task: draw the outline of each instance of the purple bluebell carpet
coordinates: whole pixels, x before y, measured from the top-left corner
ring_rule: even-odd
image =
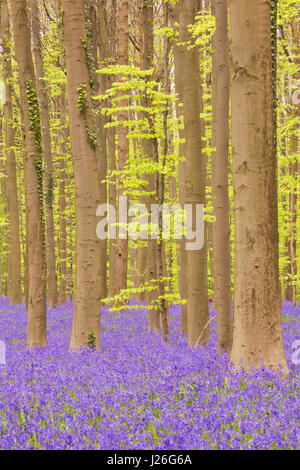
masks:
[[[206,348],[189,349],[183,336],[179,334],[179,307],[173,307],[171,311],[171,339],[169,344],[164,344],[159,336],[147,332],[147,318],[145,310],[129,310],[123,314],[102,313],[102,352],[91,350],[73,353],[68,350],[71,328],[73,305],[67,304],[48,311],[48,346],[39,350],[26,350],[26,314],[24,306],[9,305],[8,300],[1,298],[0,303],[0,339],[6,343],[6,365],[0,365],[0,449],[274,449],[295,449],[300,447],[300,366],[292,364],[292,343],[300,337],[300,308],[295,308],[287,301],[282,308],[282,317],[286,355],[291,372],[289,380],[284,380],[270,372],[263,370],[249,376],[244,373],[231,373],[228,367],[228,354],[218,355],[216,349],[215,319],[211,324],[211,339]]]

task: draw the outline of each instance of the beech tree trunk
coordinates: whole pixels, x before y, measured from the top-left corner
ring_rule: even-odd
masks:
[[[12,110],[12,94],[10,82],[12,75],[10,39],[10,26],[8,5],[6,0],[1,0],[1,26],[5,81],[6,87],[6,102],[4,107],[5,127],[5,145],[7,158],[6,165],[6,175],[7,173],[6,186],[7,212],[8,218],[7,241],[7,294],[11,303],[22,304],[21,275],[20,231],[19,228],[19,206],[17,186],[16,165],[14,146],[13,115]]]
[[[100,246],[96,234],[96,210],[99,203],[99,185],[96,155],[96,144],[93,138],[94,134],[91,100],[90,72],[84,43],[87,39],[85,16],[84,0],[79,0],[74,3],[72,0],[63,0],[64,20],[64,36],[66,57],[68,105],[69,109],[71,148],[74,167],[75,189],[76,244],[75,257],[75,306],[72,333],[70,347],[76,349],[82,346],[92,346],[100,349]]]
[[[180,106],[183,102],[183,76],[182,71],[184,67],[184,52],[183,48],[174,43],[174,55],[175,77],[175,90],[178,95],[178,99],[176,103],[176,116],[178,120],[183,117],[182,107]],[[187,301],[186,300],[187,287],[186,278],[187,267],[186,260],[185,240],[183,236],[179,243],[179,291],[181,300]],[[185,161],[179,161],[179,203],[181,208],[183,208],[185,201]],[[181,329],[182,333],[187,334],[187,305],[186,303],[181,306]],[[178,23],[179,17],[179,4],[175,4],[172,11],[173,15],[173,23]],[[185,143],[181,142],[179,145],[179,151],[180,157],[185,157]],[[184,140],[184,131],[180,127],[179,132],[179,139]]]
[[[153,27],[153,0],[146,0],[141,4],[140,19],[140,33],[141,55],[141,69],[146,70],[153,67],[154,46]],[[138,267],[140,271],[140,283],[148,282],[151,283],[158,278],[158,254],[159,248],[155,239],[149,239],[146,247],[138,249]],[[157,309],[149,309],[149,330],[158,332],[160,328],[160,317]],[[144,155],[149,158],[155,160],[155,146],[154,139],[142,139]],[[156,188],[155,175],[150,174],[145,176],[148,182],[147,190],[154,193]],[[156,290],[146,292],[146,296],[142,295],[141,300],[145,299],[148,306],[153,305]],[[146,203],[149,215],[151,211],[151,205],[157,202],[155,195],[146,196]],[[146,107],[150,104],[146,98],[141,105]],[[150,122],[150,132],[152,132],[152,125]],[[153,78],[149,76],[149,81]]]
[[[271,1],[248,0],[229,0],[229,24],[232,106],[232,136],[235,225],[234,298],[234,318],[233,343],[230,358],[237,368],[244,367],[247,371],[250,367],[259,368],[263,362],[266,367],[276,369],[280,366],[287,372],[287,366],[284,354],[279,304],[278,230],[276,160],[274,149],[275,128],[274,123],[274,103],[272,66],[271,19]]]
[[[32,24],[33,51],[35,62],[37,81],[37,89],[41,116],[42,132],[42,141],[45,163],[45,196],[46,218],[46,242],[47,264],[48,307],[56,307],[58,300],[56,268],[54,232],[53,201],[53,195],[54,183],[52,157],[49,117],[49,104],[48,91],[44,81],[43,58],[42,60],[38,0],[30,0]]]
[[[185,167],[185,203],[193,206],[193,226],[195,227],[196,204],[205,204],[205,161],[202,151],[202,127],[200,119],[200,94],[199,51],[197,46],[190,48],[184,45],[184,66],[182,72],[185,149],[186,162]],[[195,346],[198,341],[204,345],[209,338],[208,315],[208,303],[206,286],[207,264],[205,248],[187,251],[187,317],[188,324],[187,333],[189,346]],[[194,24],[197,4],[196,0],[181,0],[179,4],[179,41],[185,43],[191,39],[191,35],[188,29],[188,25]]]
[[[38,347],[45,346],[47,342],[46,333],[46,263],[45,240],[45,221],[43,191],[43,161],[41,135],[41,127],[39,111],[36,80],[31,52],[31,42],[26,0],[15,0],[12,4],[13,25],[16,61],[18,65],[21,109],[24,122],[26,150],[24,162],[25,197],[26,201],[26,231],[28,268],[28,308],[27,347]]]
[[[162,328],[163,340],[168,342],[169,338],[169,321],[167,303],[165,297],[165,282],[163,279],[167,275],[165,253],[166,247],[162,235],[162,231],[163,217],[160,211],[159,218],[159,223],[160,235],[157,250],[157,262],[159,285],[158,294],[159,292],[159,310]],[[164,52],[164,93],[169,94],[169,41],[168,37],[165,37]],[[166,158],[168,154],[168,109],[165,109],[163,116],[164,137],[163,154],[163,167],[165,167]],[[159,205],[163,206],[165,199],[165,175],[158,173],[157,178],[158,183],[157,186],[157,193],[159,200]],[[167,28],[169,21],[169,15],[168,4],[164,4],[164,27]]]
[[[96,96],[100,93],[105,93],[106,89],[106,77],[96,73],[98,61],[98,36],[101,38],[100,47],[100,60],[105,61],[107,50],[107,44],[104,2],[98,2],[101,9],[97,11],[97,4],[96,0],[89,0],[88,5],[89,7],[88,12],[90,21],[91,47],[91,56],[93,60],[92,80],[93,79],[92,95]],[[96,147],[96,153],[98,173],[99,183],[99,198],[100,204],[107,204],[107,184],[105,180],[107,175],[107,135],[104,126],[105,122],[104,118],[101,114],[95,118],[95,125],[98,142],[102,143]],[[107,284],[107,240],[99,240],[100,250],[100,300],[106,298],[108,293]],[[99,25],[102,29],[100,36]],[[101,15],[102,21],[98,20]]]
[[[3,268],[2,264],[4,256],[3,255],[3,233],[1,229],[0,234],[0,297],[4,296],[3,281]],[[4,204],[5,194],[5,190],[3,184],[3,177],[0,181],[0,194]],[[0,171],[4,171],[3,164],[3,148],[4,147],[0,146]],[[2,136],[2,122],[0,119],[0,136]]]
[[[216,150],[217,115],[217,67],[216,44],[216,30],[212,38],[212,132],[211,147]],[[217,290],[216,283],[216,221],[213,221],[211,228],[211,242],[212,246],[211,253],[211,260],[212,286],[213,293],[212,302],[212,309],[215,311],[217,303],[217,298],[216,294]],[[211,155],[211,171],[212,193],[213,217],[216,218],[216,210],[215,212],[216,204],[216,151],[214,149]],[[216,17],[216,11],[215,4],[216,0],[211,0],[211,14]]]
[[[215,278],[217,318],[217,334],[218,348],[219,352],[230,351],[232,340],[231,293],[231,262],[230,239],[230,226],[229,213],[230,209],[228,187],[229,149],[229,73],[228,50],[228,17],[227,0],[215,0],[216,26],[215,40],[214,41],[216,48],[217,86],[216,107],[216,142],[214,186],[213,190],[215,195],[215,213],[216,217],[215,230]]]
[[[73,237],[74,227],[75,223],[72,211],[72,204],[71,200],[73,193],[70,188],[71,180],[71,176],[69,173],[67,176],[67,184],[69,188],[68,193],[67,210],[69,211],[67,221],[67,281],[66,286],[67,296],[72,303],[74,296],[74,258],[75,260],[74,251],[74,235]]]
[[[128,65],[128,43],[129,39],[128,18],[129,4],[128,0],[118,0],[117,5],[117,61],[119,65]],[[127,287],[127,271],[128,249],[128,238],[121,238],[119,235],[116,242],[116,249],[117,253],[115,264],[115,284],[116,294]],[[124,172],[129,152],[129,142],[127,136],[127,128],[124,124],[128,119],[128,111],[125,109],[118,111],[117,118],[120,124],[117,129],[118,139],[118,152],[116,165],[118,172]],[[118,176],[117,187],[117,220],[119,220],[119,200],[124,194],[124,187],[121,180],[124,174]],[[127,102],[128,101],[125,100],[118,102],[118,106],[126,106]],[[120,91],[120,95],[121,97],[124,93]]]
[[[63,304],[66,302],[67,288],[67,234],[66,227],[67,223],[66,202],[66,163],[65,159],[66,151],[66,142],[68,135],[68,131],[66,125],[66,102],[65,95],[66,91],[65,86],[61,86],[61,96],[59,105],[60,111],[61,127],[60,138],[61,136],[59,167],[59,260],[60,272],[59,295],[58,293],[59,303]]]
[[[105,59],[110,58],[111,62],[115,62],[117,53],[116,50],[116,18],[117,14],[116,4],[116,0],[98,0],[99,22],[99,38],[100,64],[107,65]],[[116,240],[109,238],[108,249],[109,254],[108,259],[108,296],[112,297],[116,294],[115,275],[115,266],[117,254],[116,247]],[[106,129],[107,141],[107,146],[108,166],[110,173],[116,171],[116,130],[115,126],[110,128]],[[116,184],[115,186],[116,178],[111,176],[108,193],[109,204],[116,207]],[[101,75],[104,78],[102,84],[100,85],[102,89],[111,87],[111,85],[114,80],[113,76],[106,77]],[[108,118],[105,117],[106,121],[104,122],[108,122]]]
[[[142,70],[146,70],[150,68],[153,61],[153,4],[152,0],[145,0],[138,5],[140,45],[140,66]],[[151,266],[151,275],[147,275],[148,279],[157,278],[157,268],[155,274],[155,270],[157,262],[157,258],[153,240],[148,240],[147,244],[140,246],[135,250],[136,264],[135,282],[134,287],[138,287],[146,282],[146,275],[149,266],[148,261]],[[151,139],[143,139],[141,143],[145,157],[152,158],[154,153],[153,142]],[[142,301],[151,302],[152,296],[150,293],[141,292],[136,295],[137,300]],[[149,208],[153,202],[153,197],[149,196],[143,196],[139,202],[147,205],[148,213],[150,212]],[[147,190],[151,191],[155,185],[155,179],[154,175],[146,175],[148,182],[148,186]],[[149,329],[153,330],[152,312],[150,309],[149,314]],[[151,260],[148,255],[151,248],[154,250]],[[147,99],[143,99],[142,106],[147,106]],[[146,113],[141,113],[141,119],[147,118]]]
[[[67,176],[67,148],[66,143],[69,137],[69,130],[67,122],[67,111],[66,86],[63,82],[60,86],[60,96],[55,100],[56,110],[59,116],[60,121],[59,142],[59,160],[58,164],[59,180],[59,184],[58,188],[59,192],[58,196],[59,216],[59,239],[58,243],[59,251],[59,270],[60,274],[58,292],[58,301],[60,305],[66,303],[68,290],[67,288],[68,282],[72,284],[72,270],[71,273],[71,280],[68,279],[67,264],[67,232],[68,218],[71,226],[72,222],[72,218],[68,216],[67,191],[69,182]],[[59,33],[60,49],[61,53],[60,62],[65,71],[66,64],[66,60],[63,42],[63,32],[61,27]],[[61,0],[56,0],[56,17],[62,20],[62,4]],[[73,229],[70,226],[70,231]]]
[[[296,284],[297,272],[297,257],[296,257],[297,241],[297,178],[299,171],[299,162],[297,161],[298,141],[297,133],[299,125],[295,124],[290,137],[290,150],[292,157],[292,161],[290,164],[290,176],[294,186],[289,195],[289,207],[290,227],[290,231],[288,245],[288,255],[289,263],[287,273],[289,277],[287,282],[286,299],[292,301],[295,307],[297,304],[297,288]],[[300,75],[299,69],[300,67],[300,21],[293,21],[291,25],[293,43],[295,46],[295,57],[294,61],[297,66],[296,71],[295,82],[298,83]],[[300,104],[299,103],[293,113],[296,119],[300,117]]]
[[[108,292],[108,296],[113,297],[116,293],[116,280],[115,276],[116,268],[115,270],[116,260],[116,240],[112,239],[109,239],[109,259]],[[115,128],[109,128],[107,133],[108,165],[109,171],[112,172],[116,170],[116,132]],[[109,204],[116,208],[116,184],[109,184]]]
[[[297,260],[296,256],[297,242],[297,229],[296,231],[297,223],[297,194],[295,189],[293,189],[288,198],[289,202],[289,227],[288,254],[288,261],[289,263],[287,271],[289,278],[287,281],[286,296],[286,300],[292,301],[295,307],[297,305],[297,292],[296,288],[297,268]],[[295,162],[290,165],[290,176],[293,181],[295,181],[297,177],[298,173],[298,164],[299,163]],[[292,154],[296,154],[297,150],[297,139],[296,135],[291,135],[291,148]]]

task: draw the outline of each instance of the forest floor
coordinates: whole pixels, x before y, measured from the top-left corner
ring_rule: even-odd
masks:
[[[171,308],[171,341],[165,345],[159,336],[147,332],[147,317],[144,309],[130,310],[121,314],[114,314],[104,311],[102,317],[102,352],[91,350],[73,353],[68,350],[73,310],[73,304],[62,305],[56,309],[48,309],[48,346],[39,350],[26,350],[26,314],[24,306],[9,305],[8,300],[1,298],[0,303],[0,339],[6,343],[6,365],[0,365],[0,449],[259,449],[300,449],[300,367],[292,364],[292,343],[300,337],[300,305],[296,308],[286,301],[282,309],[283,326],[286,355],[291,372],[289,380],[284,381],[272,373],[262,370],[248,377],[245,373],[231,373],[228,369],[228,354],[216,355],[216,321],[211,322],[211,339],[206,348],[189,349],[183,336],[179,334],[179,307]]]

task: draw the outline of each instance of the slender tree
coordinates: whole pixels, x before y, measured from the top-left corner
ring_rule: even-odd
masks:
[[[11,303],[22,303],[21,278],[21,263],[20,242],[19,219],[19,206],[17,186],[16,163],[14,147],[14,140],[11,81],[12,77],[11,52],[10,45],[11,41],[10,30],[10,21],[7,0],[1,0],[1,29],[3,53],[5,82],[6,86],[6,100],[4,108],[5,124],[5,145],[7,158],[6,167],[7,180],[6,185],[7,196],[8,236],[7,271],[7,293]]]
[[[183,76],[182,71],[184,67],[184,49],[175,42],[174,47],[175,84],[175,90],[178,96],[176,103],[176,116],[178,120],[182,118],[183,113],[182,109],[183,97]],[[187,287],[186,278],[186,259],[185,240],[183,236],[179,243],[179,290],[181,299],[186,300]],[[179,203],[182,208],[185,202],[185,162],[182,157],[186,156],[185,155],[184,131],[180,127],[179,132],[180,143],[179,148],[179,153],[181,157],[181,161],[179,163]],[[185,335],[187,332],[187,306],[185,302],[181,307],[181,330]],[[172,6],[172,15],[173,25],[178,24],[179,18],[179,10],[180,4],[178,3]]]
[[[105,10],[103,11],[104,5],[98,5],[101,9],[97,11],[97,4],[96,0],[88,0],[86,4],[86,20],[88,24],[88,34],[90,34],[90,42],[89,46],[90,52],[90,56],[92,60],[92,95],[95,96],[100,93],[105,93],[107,86],[107,80],[100,74],[96,73],[98,61],[98,55],[101,61],[105,60],[107,52],[107,41],[106,26],[103,20],[99,21],[98,16],[105,17]],[[98,142],[102,144],[96,147],[96,154],[99,183],[99,200],[100,204],[107,204],[107,185],[105,180],[107,175],[107,134],[104,126],[105,122],[101,112],[94,119],[94,125],[96,130]],[[106,298],[108,293],[107,284],[107,240],[99,240],[100,248],[100,299]],[[100,35],[100,54],[98,54],[98,38]],[[101,29],[105,28],[99,35],[99,25]]]
[[[153,0],[146,0],[141,2],[140,13],[140,33],[141,55],[141,69],[145,70],[153,68],[154,47],[153,24]],[[137,264],[140,275],[140,281],[145,281],[150,283],[158,278],[158,248],[156,239],[149,239],[146,247],[138,249],[138,257]],[[146,176],[148,184],[147,189],[151,195],[146,197],[146,203],[150,215],[151,205],[155,204],[157,195],[156,190],[156,181],[154,173]],[[149,139],[142,139],[143,149],[145,156],[151,159],[155,159],[156,152],[155,149],[155,142],[153,138]],[[159,331],[160,325],[160,319],[159,314],[156,309],[149,309],[149,329]],[[148,305],[152,304],[155,291],[150,291],[146,294],[145,299]],[[142,103],[142,106],[146,107],[150,105],[149,98],[145,98]],[[143,118],[150,119],[145,112]],[[152,124],[150,121],[150,134],[152,131]],[[154,77],[148,77],[149,80]]]
[[[211,179],[212,195],[213,215],[216,220],[216,215],[215,211],[216,205],[216,144],[217,118],[217,67],[216,44],[216,30],[212,37],[211,43],[212,49],[212,73],[211,77],[212,95],[212,112],[211,135],[211,145],[212,149],[211,160]],[[211,224],[211,264],[212,286],[213,293],[212,300],[212,308],[215,309],[217,304],[216,295],[217,290],[216,283],[216,224],[215,221]],[[215,6],[216,0],[211,0],[211,14],[216,18],[216,8]]]
[[[232,339],[231,296],[231,264],[229,206],[228,182],[229,152],[229,73],[228,50],[228,19],[227,0],[215,0],[216,28],[215,36],[217,77],[216,104],[216,138],[215,171],[214,183],[216,224],[215,229],[216,234],[215,238],[216,242],[215,249],[215,265],[217,322],[218,348],[220,352],[230,350]]]
[[[120,199],[124,194],[125,189],[123,183],[124,174],[129,151],[129,142],[127,136],[127,132],[126,121],[128,121],[128,112],[126,109],[126,98],[119,101],[118,105],[120,109],[117,114],[119,125],[117,131],[118,136],[117,157],[117,163],[116,165],[119,176],[117,184],[117,220],[120,220],[119,205]],[[128,20],[129,4],[128,0],[117,0],[117,58],[118,64],[124,66],[128,65],[128,45],[129,37]],[[115,287],[117,295],[123,289],[127,288],[127,271],[128,249],[128,239],[119,235],[117,239],[116,246],[117,253],[115,264]],[[119,91],[119,97],[123,96],[125,92]],[[120,233],[121,227],[118,228]]]
[[[164,278],[166,273],[165,250],[165,244],[162,235],[162,213],[160,212],[159,222],[160,234],[157,250],[157,263],[159,283],[159,311],[161,320],[163,337],[164,341],[168,341],[169,337],[169,322],[167,304],[165,297],[165,283]],[[169,91],[169,45],[170,47],[168,36],[165,37],[164,52],[164,92],[166,95]],[[163,121],[164,131],[163,160],[163,168],[165,164],[168,153],[168,107],[164,111]],[[157,192],[160,206],[163,206],[165,199],[165,174],[160,175],[158,172],[157,179],[158,182],[157,187]],[[168,4],[164,4],[164,26],[166,29],[169,25],[169,11]]]
[[[43,156],[42,151],[41,128],[36,81],[31,50],[31,41],[28,17],[28,6],[26,0],[17,0],[11,3],[16,60],[18,65],[20,93],[20,104],[22,109],[23,123],[25,131],[25,144],[24,173],[26,208],[26,232],[28,267],[27,266],[28,299],[27,347],[38,347],[46,345],[46,264],[45,241],[45,226],[43,180]]]
[[[38,2],[37,0],[30,0],[29,4],[31,8],[33,50],[37,79],[37,90],[41,116],[42,132],[42,141],[45,163],[45,191],[46,195],[45,199],[46,215],[46,243],[47,265],[47,273],[48,303],[49,307],[56,307],[58,299],[56,271],[55,247],[54,238],[53,196],[54,183],[52,158],[49,113],[49,100],[47,87],[45,82],[43,60],[41,49],[41,39]]]
[[[98,349],[100,345],[100,259],[99,241],[96,235],[96,211],[99,201],[99,184],[97,167],[95,134],[91,103],[91,71],[89,67],[89,58],[86,51],[87,31],[84,0],[79,0],[74,3],[72,0],[63,0],[64,38],[66,54],[67,90],[70,125],[71,149],[74,167],[75,187],[76,228],[75,279],[75,307],[70,347],[75,349],[81,346],[93,345]]]
[[[59,216],[59,240],[58,244],[59,252],[59,272],[58,303],[65,304],[67,297],[67,284],[72,282],[72,269],[68,280],[67,265],[67,232],[68,216],[67,212],[69,208],[67,202],[67,186],[68,186],[66,153],[67,153],[67,143],[69,136],[69,129],[67,121],[68,112],[67,108],[66,89],[66,83],[60,83],[60,95],[55,100],[55,107],[56,115],[60,120],[60,128],[58,137],[59,153],[58,171],[59,177],[59,181],[58,188],[59,192],[58,196]],[[65,72],[66,62],[65,52],[63,44],[63,30],[61,26],[58,30],[58,35],[60,47],[60,65]],[[62,24],[62,0],[56,0],[56,19]],[[72,218],[70,210],[69,218],[72,226]],[[73,230],[70,226],[70,232]]]
[[[296,254],[297,246],[297,177],[299,173],[299,163],[296,158],[299,144],[299,139],[296,132],[299,130],[299,124],[295,123],[292,130],[290,138],[290,149],[292,157],[292,160],[289,166],[291,180],[292,182],[292,189],[289,195],[289,230],[290,234],[288,244],[288,257],[289,263],[287,273],[289,277],[286,292],[286,299],[292,301],[295,306],[297,306],[297,290],[296,286],[297,270],[297,258]],[[300,59],[300,21],[295,20],[291,23],[292,37],[295,50],[295,57],[294,62],[296,66],[295,82],[299,84],[300,71],[299,73]],[[300,118],[300,103],[292,105],[296,107],[292,114],[296,118]]]
[[[100,66],[106,66],[107,64],[116,62],[117,49],[116,32],[116,0],[98,0],[99,41],[99,54]],[[117,254],[115,239],[109,238],[108,251],[108,296],[112,297],[116,294],[115,275],[115,266]],[[108,168],[111,174],[116,171],[116,131],[115,127],[106,128],[107,146]],[[110,177],[111,183],[108,188],[108,195],[109,203],[116,208],[116,191],[115,176]],[[113,77],[109,76],[101,75],[100,84],[100,89],[103,92],[112,85]],[[105,116],[105,124],[109,123],[109,119]]]
[[[186,166],[185,164],[185,204],[192,204],[194,221],[195,223],[196,205],[205,203],[205,162],[202,152],[202,127],[200,119],[200,92],[199,53],[197,46],[189,47],[187,43],[192,39],[188,26],[194,24],[195,20],[197,2],[193,0],[181,0],[179,4],[179,41],[184,44],[184,57],[182,74],[183,90],[183,106]],[[187,326],[188,344],[193,347],[199,340],[204,345],[209,338],[208,317],[208,303],[206,285],[206,249],[187,250]]]
[[[66,185],[67,181],[66,174],[66,163],[65,159],[66,151],[66,142],[68,135],[68,130],[66,122],[66,89],[65,85],[61,85],[61,95],[59,104],[61,124],[60,139],[60,145],[59,172],[59,254],[60,278],[58,298],[60,303],[66,303],[67,285],[67,230],[66,232],[67,219],[66,208],[67,210],[66,197]]]

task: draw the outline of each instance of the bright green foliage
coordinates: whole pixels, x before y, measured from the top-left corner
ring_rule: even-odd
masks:
[[[94,149],[99,147],[96,128],[97,114],[101,112],[105,118],[106,128],[124,126],[128,132],[129,150],[127,166],[123,171],[108,172],[107,183],[109,190],[115,185],[122,186],[131,203],[140,202],[150,195],[148,175],[165,176],[165,190],[164,199],[167,204],[178,203],[178,181],[179,164],[186,157],[179,152],[180,143],[179,132],[183,127],[183,118],[176,115],[176,104],[179,97],[175,95],[173,44],[178,44],[178,24],[165,26],[157,12],[154,21],[154,70],[140,70],[140,51],[130,43],[130,66],[118,66],[113,57],[107,57],[104,64],[96,64],[93,55],[93,38],[88,3],[86,1],[85,18],[86,35],[82,40],[89,71],[89,85],[95,95],[95,75],[97,68],[99,73],[112,79],[109,87],[104,94],[90,98],[85,84],[80,84],[77,91],[77,107],[85,124],[87,140]],[[44,177],[39,106],[36,91],[31,82],[26,83],[31,125],[39,156],[34,160],[38,176],[41,207],[53,205],[55,228],[55,242],[56,256],[59,261],[63,255],[59,252],[59,222],[63,217],[67,224],[67,278],[69,295],[73,294],[75,257],[75,217],[74,178],[68,129],[69,122],[68,111],[64,126],[60,114],[60,102],[62,90],[67,84],[65,69],[63,37],[63,11],[54,22],[45,14],[42,19],[43,26],[42,45],[44,77],[50,96],[50,122],[53,168],[46,191],[43,190]],[[277,88],[277,134],[280,273],[283,288],[288,280],[297,282],[297,292],[300,293],[300,276],[292,280],[288,272],[289,260],[287,248],[291,235],[290,194],[300,194],[299,171],[292,175],[292,168],[299,160],[300,144],[296,153],[292,151],[291,140],[294,135],[300,143],[300,119],[296,115],[292,98],[299,87],[299,66],[295,63],[296,51],[292,36],[291,26],[293,21],[299,21],[299,6],[296,0],[278,0],[277,5],[278,28],[272,32],[273,50],[275,54],[275,37],[277,33],[277,55],[273,57],[274,73],[276,61]],[[214,224],[211,188],[211,161],[214,151],[212,147],[212,88],[211,84],[212,62],[212,37],[215,27],[215,20],[207,10],[197,13],[195,25],[190,25],[191,40],[182,46],[190,48],[199,47],[203,108],[200,115],[204,122],[203,153],[199,158],[205,158],[207,173],[205,218],[207,225]],[[26,247],[26,229],[23,162],[24,145],[19,104],[19,90],[16,64],[12,56],[12,93],[14,144],[17,166],[18,195],[20,203],[20,222],[23,288],[24,282]],[[126,308],[126,300],[139,291],[151,290],[158,291],[159,281],[166,285],[165,298],[168,303],[180,302],[178,288],[178,242],[172,238],[164,243],[167,263],[165,278],[146,283],[134,289],[128,280],[128,288],[117,296]],[[2,129],[0,164],[0,258],[3,286],[5,286],[6,223],[5,180],[6,148],[3,132],[5,121],[1,111]],[[170,82],[170,94],[163,93],[163,69],[165,36],[169,39],[171,46],[169,58]],[[60,212],[58,183],[61,177],[59,166],[60,161],[64,162],[66,207],[64,213]],[[234,247],[234,220],[233,193],[230,149],[229,183],[232,256]],[[145,155],[143,143],[146,138],[157,144],[158,158],[153,155]],[[139,37],[138,21],[131,17],[130,26],[131,39]],[[212,295],[211,259],[208,257],[208,295]],[[128,113],[128,121],[119,123],[117,113],[124,108]],[[130,240],[129,249],[145,245],[146,241]],[[300,226],[299,196],[296,209],[298,234]],[[300,244],[298,235],[297,247],[297,264],[299,273],[300,259]],[[166,109],[168,113],[166,136],[163,124]],[[165,138],[168,142],[168,153],[164,154]],[[61,278],[58,262],[57,273],[59,283]],[[3,56],[1,56],[0,66],[3,71]],[[175,0],[169,0],[168,4],[175,4]],[[274,5],[272,1],[272,16],[274,13]],[[155,303],[149,308],[157,308]]]

